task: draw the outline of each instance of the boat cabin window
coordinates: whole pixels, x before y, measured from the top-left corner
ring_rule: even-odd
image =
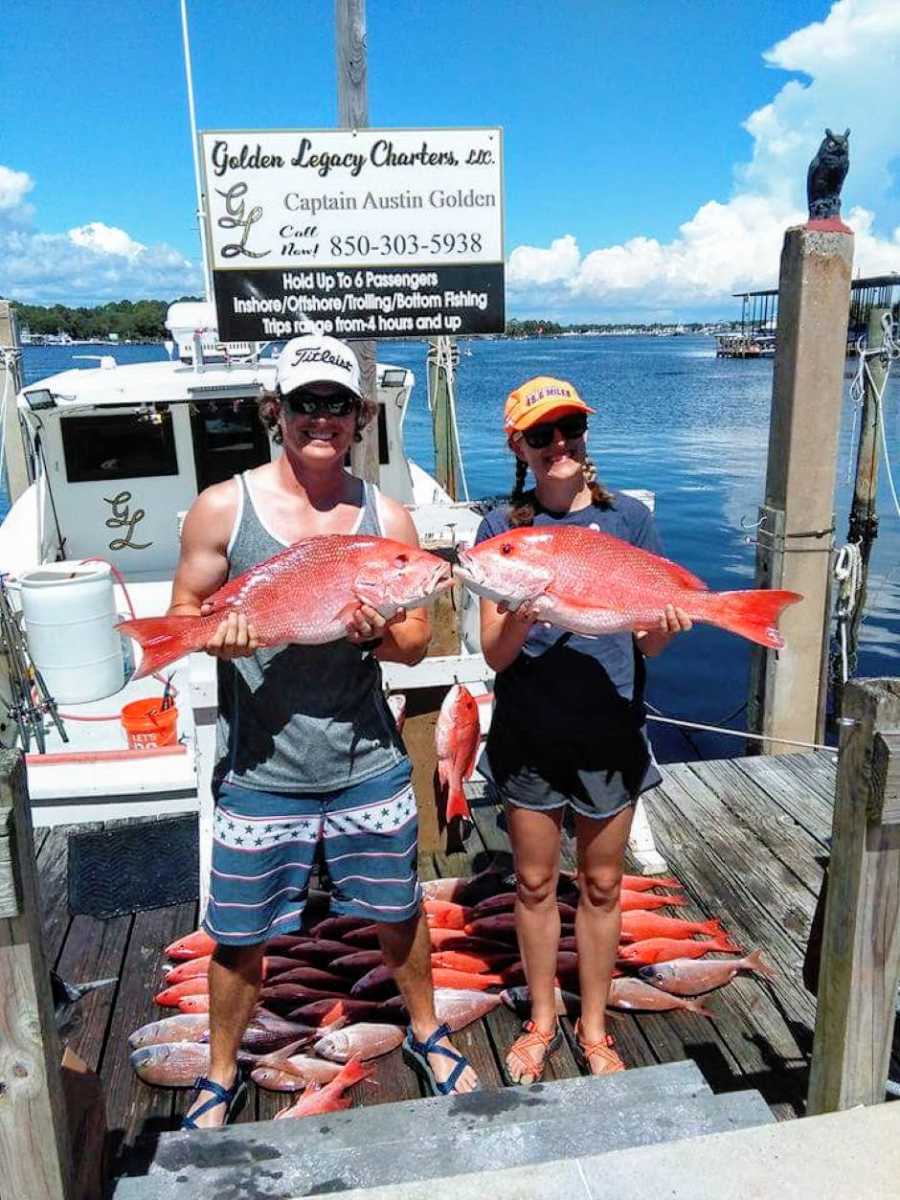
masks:
[[[269,462],[271,455],[268,434],[259,417],[256,399],[247,398],[198,401],[192,409],[191,421],[198,491],[228,479],[248,469]]]
[[[69,483],[76,483],[178,475],[178,465],[172,419],[168,406],[160,405],[151,412],[118,412],[87,416],[63,417],[60,422],[67,477]]]

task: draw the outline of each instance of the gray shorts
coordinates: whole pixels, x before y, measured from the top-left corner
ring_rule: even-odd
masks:
[[[599,736],[590,744],[554,742],[542,744],[539,730],[534,730],[527,736],[509,727],[496,727],[496,721],[491,728],[486,746],[479,762],[479,769],[488,781],[489,794],[496,800],[533,811],[549,811],[564,808],[586,817],[605,820],[635,803],[640,794],[662,782],[644,725],[610,736]]]

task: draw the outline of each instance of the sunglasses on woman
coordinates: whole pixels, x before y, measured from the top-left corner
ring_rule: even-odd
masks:
[[[522,437],[531,449],[545,449],[552,443],[555,428],[559,430],[565,439],[572,439],[582,436],[587,428],[587,414],[577,412],[548,422],[540,423],[522,431]]]
[[[352,413],[357,403],[356,397],[346,391],[339,391],[322,394],[300,389],[289,393],[282,398],[284,403],[292,414],[310,417],[321,415],[333,417],[346,417]]]

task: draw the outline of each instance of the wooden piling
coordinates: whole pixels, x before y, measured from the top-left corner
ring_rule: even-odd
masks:
[[[61,1053],[42,941],[42,931],[24,761],[19,751],[1,751],[0,756],[0,1190],[4,1196],[36,1200],[72,1200],[71,1157],[61,1070]]]
[[[366,17],[364,0],[335,0],[338,102],[340,127],[354,130],[368,127]],[[371,482],[378,482],[379,475],[378,419],[370,422],[363,432],[361,442],[352,444],[351,461],[354,474]],[[368,339],[350,342],[359,362],[364,396],[378,409],[376,370],[376,341]]]
[[[897,989],[900,982],[900,679],[851,680],[844,693],[844,717],[837,779],[830,866],[821,953],[815,1035],[808,1101],[809,1115],[884,1101],[896,1012]]]
[[[5,463],[0,463],[0,469],[11,505],[26,490],[30,482],[20,430],[15,398],[23,385],[20,342],[16,315],[9,302],[0,300],[0,403],[5,397],[5,408],[3,412]]]
[[[805,596],[803,602],[786,610],[779,623],[787,645],[781,652],[754,646],[749,707],[752,730],[772,738],[764,752],[779,753],[789,750],[778,737],[810,742],[822,741],[827,658],[825,654],[830,616],[830,577],[834,519],[833,503],[841,412],[853,245],[853,234],[818,230],[803,226],[786,231],[781,261],[778,316],[765,499],[759,513],[756,585],[792,590]]]

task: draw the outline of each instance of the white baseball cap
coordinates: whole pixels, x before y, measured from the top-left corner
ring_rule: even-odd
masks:
[[[277,360],[276,383],[283,395],[306,385],[325,382],[338,384],[356,396],[362,398],[360,371],[356,356],[346,344],[333,337],[312,334],[292,339],[284,347]]]

